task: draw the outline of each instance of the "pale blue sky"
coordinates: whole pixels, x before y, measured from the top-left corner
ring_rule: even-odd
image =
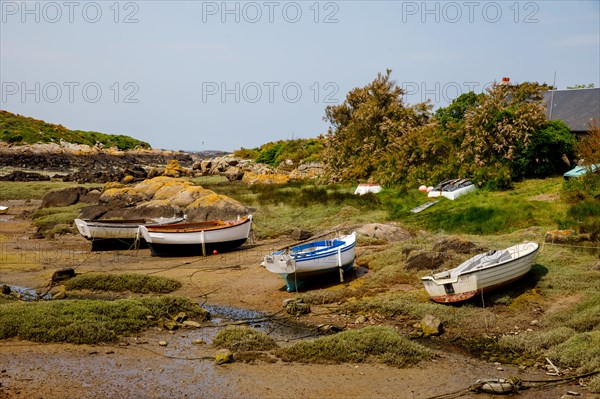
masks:
[[[0,108],[72,128],[130,135],[149,142],[153,147],[188,150],[249,148],[272,140],[315,136],[328,130],[323,118],[325,106],[342,102],[349,89],[367,84],[387,68],[393,69],[392,77],[408,91],[406,99],[410,104],[430,99],[438,107],[471,88],[480,93],[484,86],[507,75],[513,82],[532,81],[552,83],[556,71],[556,85],[560,88],[580,83],[600,85],[600,1],[429,1],[237,1],[162,1],[28,2],[0,0]]]

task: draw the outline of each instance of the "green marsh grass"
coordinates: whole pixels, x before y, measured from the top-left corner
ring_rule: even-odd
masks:
[[[164,277],[135,274],[111,274],[90,273],[86,274],[80,274],[65,282],[65,288],[68,290],[80,290],[103,291],[120,292],[129,291],[133,293],[170,293],[180,288],[182,284],[175,280],[169,279]]]
[[[291,346],[278,350],[278,355],[285,361],[294,361],[306,363],[364,363],[372,360],[396,367],[403,367],[416,364],[421,361],[432,358],[433,354],[430,350],[402,336],[393,328],[372,326],[361,329],[345,331],[334,335],[298,342]]]
[[[0,339],[16,338],[38,342],[66,342],[80,344],[87,344],[103,342],[114,342],[121,336],[136,333],[155,325],[159,318],[169,318],[181,311],[186,312],[189,317],[205,320],[208,316],[206,311],[188,299],[175,297],[163,296],[161,297],[117,300],[113,301],[85,300],[46,301],[27,303],[19,302],[0,305]]]
[[[236,352],[255,351],[268,351],[278,347],[274,339],[265,333],[245,326],[234,326],[221,330],[214,339],[212,345],[216,347],[225,348]]]
[[[66,182],[54,180],[49,181],[21,182],[2,182],[2,190],[0,190],[0,200],[17,200],[38,199],[42,199],[48,191],[67,188],[76,185],[72,182]],[[81,184],[80,186],[88,188],[93,187],[97,187],[101,188],[101,186],[97,184]]]
[[[516,335],[508,335],[502,336],[498,342],[500,347],[511,351],[539,357],[543,356],[544,351],[554,346],[561,344],[566,341],[577,332],[571,328],[563,326],[542,331],[538,331]]]
[[[545,354],[552,360],[562,367],[571,367],[576,368],[581,372],[600,371],[600,331],[590,331],[592,332],[579,333],[574,335],[566,341],[558,345],[551,347]]]
[[[73,224],[74,219],[78,217],[80,209],[88,204],[79,203],[74,205],[63,207],[40,208],[35,211],[32,216],[33,220],[33,225],[37,227],[40,232],[47,238],[52,238],[57,235],[75,232]]]

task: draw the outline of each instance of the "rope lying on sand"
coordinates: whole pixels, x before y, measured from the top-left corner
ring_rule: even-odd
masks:
[[[507,394],[514,393],[518,394],[520,389],[536,388],[546,386],[563,384],[575,381],[581,378],[589,377],[600,373],[599,369],[588,373],[550,380],[522,380],[516,377],[506,378],[508,379],[495,378],[479,380],[474,384],[466,388],[453,392],[437,395],[423,399],[453,399],[471,393]]]

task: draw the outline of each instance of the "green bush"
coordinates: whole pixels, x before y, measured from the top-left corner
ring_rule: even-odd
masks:
[[[286,160],[291,160],[296,166],[302,163],[315,162],[321,160],[324,149],[324,140],[321,138],[311,138],[308,139],[281,140],[264,144],[260,147],[253,149],[242,148],[238,150],[234,151],[234,156],[246,159],[251,159],[256,162],[265,164],[276,167]]]
[[[569,162],[573,161],[575,148],[577,141],[575,136],[563,121],[558,120],[556,121],[549,121],[545,127],[533,133],[531,140],[527,146],[521,142],[520,155],[514,159],[511,165],[513,178],[539,178],[551,176],[564,173],[569,169],[569,165],[564,161],[565,157]]]
[[[61,139],[67,142],[78,144],[83,144],[94,146],[97,142],[109,147],[116,147],[121,150],[127,150],[137,148],[151,148],[148,143],[123,135],[114,135],[95,132],[89,132],[77,130],[70,130],[60,125],[53,124],[27,117],[0,110],[0,140],[13,144],[59,143]]]

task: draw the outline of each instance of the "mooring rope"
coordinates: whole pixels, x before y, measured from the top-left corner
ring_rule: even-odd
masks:
[[[494,394],[517,393],[523,388],[536,388],[555,384],[557,385],[572,382],[581,378],[589,377],[600,373],[600,369],[586,373],[557,379],[545,380],[523,380],[517,377],[503,378],[495,378],[479,380],[474,384],[468,387],[452,392],[428,397],[423,399],[453,399],[471,393],[487,393]]]

